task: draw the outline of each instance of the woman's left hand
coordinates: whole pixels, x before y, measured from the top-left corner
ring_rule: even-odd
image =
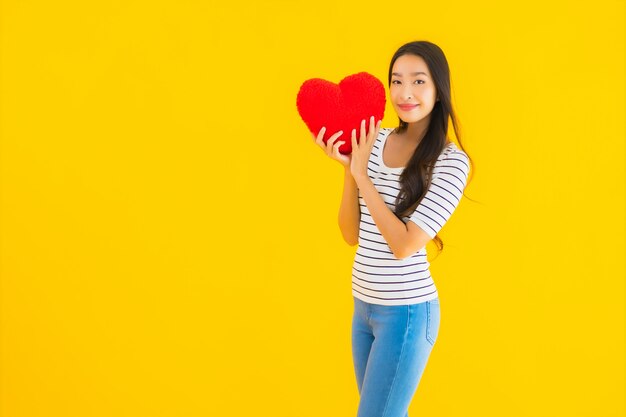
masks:
[[[359,143],[357,145],[356,136],[356,129],[352,129],[352,146],[350,171],[355,180],[359,180],[368,177],[367,170],[370,154],[379,132],[381,123],[381,119],[374,126],[374,116],[371,116],[369,130],[366,136],[365,123],[363,119],[361,123]]]

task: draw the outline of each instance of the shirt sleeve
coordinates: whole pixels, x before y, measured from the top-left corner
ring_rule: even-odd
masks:
[[[433,176],[430,186],[426,194],[414,211],[409,217],[409,221],[412,221],[421,228],[432,238],[438,233],[452,215],[459,203],[466,185],[469,172],[469,159],[466,153],[461,150],[454,149],[441,162]]]

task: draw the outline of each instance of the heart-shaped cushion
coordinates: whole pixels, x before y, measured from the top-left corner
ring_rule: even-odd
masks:
[[[375,117],[375,123],[383,119],[386,100],[384,87],[378,78],[366,72],[360,72],[345,77],[338,84],[319,78],[308,79],[301,86],[298,93],[296,103],[299,114],[312,134],[316,137],[322,127],[326,127],[323,140],[324,144],[337,131],[342,130],[343,134],[335,141],[346,141],[338,147],[341,154],[350,154],[352,150],[351,141],[352,129],[356,129],[357,144],[360,137],[361,120],[366,119],[366,132],[369,131],[371,115]]]

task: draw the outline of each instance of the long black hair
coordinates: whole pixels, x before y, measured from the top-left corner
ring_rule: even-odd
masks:
[[[401,188],[396,199],[394,212],[398,218],[409,216],[419,204],[430,186],[432,179],[432,172],[434,165],[446,146],[448,127],[448,118],[452,121],[459,148],[467,154],[472,168],[474,164],[461,142],[459,124],[451,102],[450,73],[447,60],[441,48],[428,41],[414,41],[403,45],[394,53],[389,66],[388,83],[391,87],[392,69],[395,62],[401,55],[410,54],[419,56],[426,62],[434,82],[439,100],[435,102],[430,117],[430,121],[427,130],[402,173],[399,180]],[[393,131],[399,134],[407,130],[408,124],[399,118],[399,125]],[[443,242],[437,234],[433,239],[440,253],[443,249]]]

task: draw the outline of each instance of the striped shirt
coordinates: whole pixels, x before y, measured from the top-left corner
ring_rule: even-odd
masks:
[[[401,305],[421,303],[438,297],[438,292],[430,272],[425,247],[402,260],[395,257],[375,223],[359,190],[360,219],[358,245],[352,268],[352,293],[355,297],[372,304],[389,305]],[[424,197],[413,213],[403,218],[403,222],[412,221],[425,231],[433,239],[450,217],[458,205],[467,181],[469,170],[469,159],[466,153],[457,147],[453,142],[446,146],[435,164],[431,185]],[[368,175],[388,207],[393,211],[395,207],[395,199],[400,189],[399,177],[405,167],[389,168],[382,162],[382,150],[388,136],[395,128],[381,128],[372,149],[368,164]]]

